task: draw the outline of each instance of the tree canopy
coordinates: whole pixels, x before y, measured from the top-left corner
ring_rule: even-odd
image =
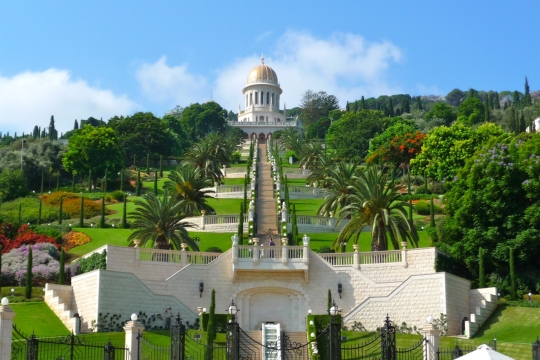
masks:
[[[316,93],[310,90],[308,90],[303,94],[300,105],[303,128],[308,129],[310,125],[316,122],[323,117],[328,117],[331,111],[334,110],[339,109],[339,103],[337,98],[333,95],[329,95],[324,91],[320,91]]]
[[[219,104],[213,101],[210,101],[202,104],[196,103],[185,108],[180,119],[180,125],[186,135],[191,142],[194,142],[212,132],[223,132],[226,128],[227,111],[222,108]]]

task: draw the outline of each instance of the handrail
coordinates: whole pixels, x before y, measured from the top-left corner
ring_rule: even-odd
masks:
[[[216,193],[226,193],[239,192],[243,192],[244,190],[244,186],[238,185],[221,185],[216,187]]]
[[[200,265],[207,265],[222,255],[221,253],[203,252],[193,252],[173,250],[150,249],[140,248],[139,261],[148,261],[172,263],[180,263]],[[185,261],[182,259],[185,258]]]
[[[358,256],[358,265],[382,264],[399,263],[403,261],[401,250],[391,250],[387,251],[360,252],[338,253],[328,253],[318,254],[321,258],[333,266],[350,266],[355,265],[355,256]]]

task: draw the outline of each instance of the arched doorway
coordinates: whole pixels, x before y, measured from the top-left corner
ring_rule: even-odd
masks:
[[[266,139],[266,135],[265,134],[261,132],[259,135],[259,140],[264,140]]]
[[[248,139],[249,137],[249,136],[245,131],[244,133],[243,139],[244,137],[244,139]]]

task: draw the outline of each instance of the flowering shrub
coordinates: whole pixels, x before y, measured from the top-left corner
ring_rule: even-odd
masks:
[[[80,199],[80,195],[70,192],[62,192],[58,191],[50,194],[43,194],[42,197],[43,202],[47,205],[51,205],[57,207],[59,207],[60,197],[63,197],[63,202],[64,202],[69,199]]]
[[[73,248],[79,246],[83,245],[91,241],[91,238],[85,234],[81,232],[78,232],[72,231],[62,236],[63,242],[63,247],[65,251],[68,251]]]
[[[69,218],[76,218],[80,216],[80,197],[76,198],[70,199],[63,201],[63,212],[68,214]],[[100,215],[101,211],[101,206],[100,202],[97,202],[90,199],[84,198],[84,218],[89,218],[94,217]]]
[[[42,243],[50,243],[59,250],[59,247],[54,238],[44,235],[40,235],[36,233],[26,225],[22,225],[19,229],[15,238],[11,240],[5,236],[0,234],[0,243],[2,246],[2,253],[7,253],[14,249],[18,248],[24,245],[32,245]]]
[[[53,244],[47,243],[39,243],[31,246],[33,254],[32,261],[33,285],[42,285],[47,282],[56,282],[58,277],[59,265],[59,259],[60,255],[58,250]],[[13,285],[24,286],[25,282],[27,267],[28,250],[29,246],[25,245],[14,249],[2,256],[2,271],[1,276],[3,285]],[[65,269],[68,275],[77,273],[78,265],[68,265]]]

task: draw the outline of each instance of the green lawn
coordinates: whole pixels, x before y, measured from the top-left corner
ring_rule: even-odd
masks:
[[[87,234],[92,240],[91,242],[74,248],[69,251],[69,254],[76,256],[76,257],[81,256],[107,244],[119,246],[127,246],[128,244],[127,239],[131,233],[131,229],[118,229],[106,228],[102,229],[96,228],[77,228],[76,230]]]
[[[245,181],[243,177],[241,178],[226,178],[222,181],[224,181],[224,185],[244,185],[244,181]]]
[[[210,247],[216,246],[220,248],[224,252],[231,248],[232,244],[231,237],[234,233],[217,233],[203,232],[199,232],[193,231],[195,232],[189,232],[190,237],[200,237],[200,243],[199,247],[201,251],[205,251]]]
[[[310,249],[314,250],[314,251],[324,246],[331,246],[333,241],[338,237],[338,233],[306,233],[310,238]],[[360,247],[358,251],[365,252],[371,251],[371,236],[369,232],[363,232],[360,236],[359,243]],[[432,243],[430,238],[426,231],[419,231],[419,248],[431,247]],[[349,241],[346,248],[346,252],[353,252],[353,241]],[[390,243],[390,250],[394,249]],[[299,234],[300,238],[305,234]]]
[[[216,198],[211,198],[207,200],[208,204],[213,207],[218,215],[233,214],[239,214],[240,210],[240,204],[244,199],[235,199],[221,198],[215,199]]]
[[[46,337],[69,335],[70,332],[59,319],[50,309],[45,302],[35,302],[31,303],[10,304],[16,315],[14,319],[14,323],[18,330],[26,336],[30,336],[33,332],[38,337]]]
[[[287,181],[288,185],[293,186],[302,186],[302,187],[306,185],[306,178],[289,178],[288,176]]]

